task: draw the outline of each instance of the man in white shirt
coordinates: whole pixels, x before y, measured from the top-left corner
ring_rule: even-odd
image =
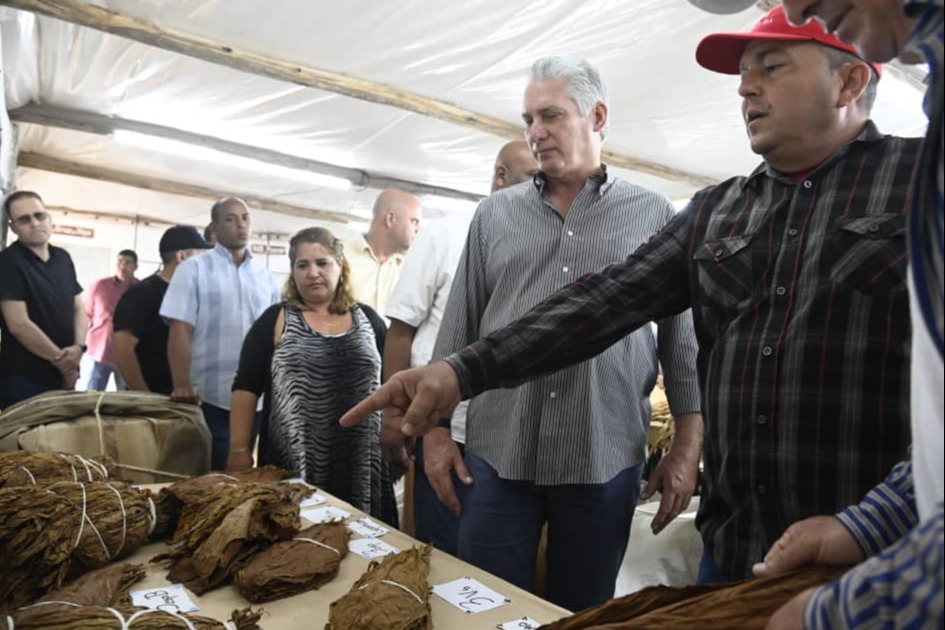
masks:
[[[421,204],[417,197],[399,190],[385,190],[379,194],[374,204],[372,221],[368,232],[344,243],[344,254],[351,270],[351,279],[356,299],[370,306],[383,315],[386,311],[389,298],[397,282],[405,256],[418,231],[421,217]]]
[[[406,368],[425,365],[430,361],[453,279],[467,236],[471,215],[456,215],[438,221],[423,230],[411,247],[385,314],[391,320],[384,351],[384,378]],[[431,542],[439,549],[455,555],[461,498],[466,484],[470,483],[470,476],[463,463],[466,404],[462,403],[453,414],[450,428],[436,428],[417,443],[414,485],[415,538],[424,542]],[[503,146],[495,162],[491,192],[529,180],[539,168],[526,141],[512,141]],[[402,436],[398,429],[384,435],[389,457],[406,467],[407,453]]]

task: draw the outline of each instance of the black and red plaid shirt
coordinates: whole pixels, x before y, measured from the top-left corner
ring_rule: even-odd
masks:
[[[909,191],[922,140],[882,136],[870,122],[860,136],[800,181],[762,165],[749,177],[738,177],[702,191],[665,229],[627,259],[565,287],[521,319],[447,358],[458,372],[466,397],[494,387],[508,387],[594,356],[643,324],[692,308],[700,348],[699,363],[705,421],[705,486],[697,524],[718,565],[732,578],[749,577],[751,567],[790,524],[813,514],[832,514],[857,501],[907,455],[909,440],[909,372],[910,320],[906,282],[907,250],[905,230]]]

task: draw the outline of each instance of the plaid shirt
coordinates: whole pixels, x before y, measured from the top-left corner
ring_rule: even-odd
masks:
[[[705,486],[697,523],[718,565],[733,578],[744,577],[789,524],[813,514],[831,514],[859,499],[906,455],[909,437],[909,314],[906,284],[906,204],[922,141],[882,136],[870,122],[859,136],[799,182],[762,164],[749,178],[739,177],[704,190],[663,231],[623,262],[584,277],[552,296],[521,319],[449,357],[467,397],[489,388],[513,386],[527,377],[548,373],[595,355],[645,323],[692,307],[700,349],[699,362],[705,422]]]

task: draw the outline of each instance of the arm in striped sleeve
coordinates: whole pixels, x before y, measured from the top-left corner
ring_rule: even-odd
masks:
[[[808,601],[804,615],[804,627],[810,630],[874,628],[942,628],[945,621],[943,609],[943,544],[944,527],[943,505],[941,501],[930,518],[914,528],[884,551],[852,569],[835,582],[816,590]]]
[[[856,541],[866,557],[874,556],[904,536],[918,521],[914,493],[911,461],[904,461],[896,465],[886,479],[870,491],[859,504],[847,508],[835,516]]]

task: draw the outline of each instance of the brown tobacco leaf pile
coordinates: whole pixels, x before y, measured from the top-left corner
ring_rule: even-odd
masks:
[[[9,451],[0,453],[0,488],[41,484],[56,481],[77,481],[81,482],[106,481],[111,475],[108,466],[111,462],[104,463],[77,455],[64,453],[48,452]]]
[[[112,607],[121,604],[130,604],[128,594],[132,586],[144,578],[147,573],[142,565],[124,563],[109,566],[87,573],[59,589],[52,591],[37,602],[66,602],[81,606],[99,606]]]
[[[109,608],[94,606],[73,607],[57,605],[31,607],[19,610],[12,616],[12,622],[8,622],[7,629],[16,630],[165,630],[194,628],[198,630],[226,630],[228,626],[216,620],[191,614],[175,613],[127,607]],[[233,612],[230,621],[237,630],[260,630],[259,620],[262,613],[248,608]]]

